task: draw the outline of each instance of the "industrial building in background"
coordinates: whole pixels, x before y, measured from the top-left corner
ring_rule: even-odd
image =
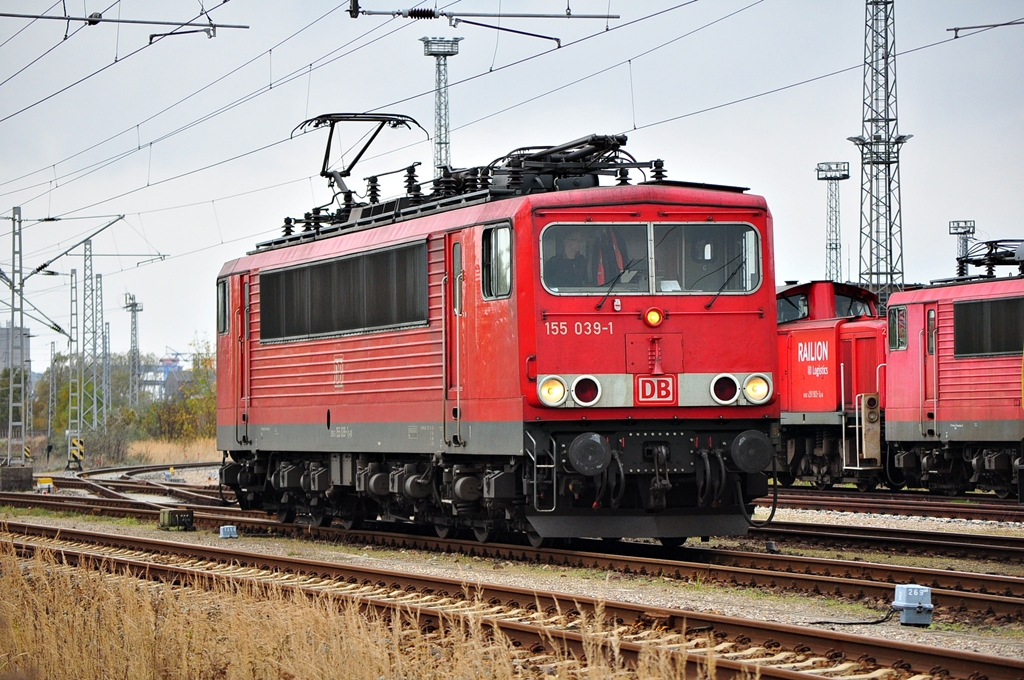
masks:
[[[817,180],[827,181],[828,197],[826,239],[826,266],[825,279],[837,282],[842,282],[842,251],[841,238],[839,181],[849,179],[849,162],[824,162],[817,165]]]
[[[435,178],[441,176],[442,168],[451,166],[449,135],[448,76],[447,65],[447,57],[458,55],[460,37],[450,38],[433,38],[423,37],[424,56],[434,57],[436,61],[435,86],[434,164],[435,172]]]
[[[896,86],[894,0],[867,0],[866,4],[862,134],[848,139],[856,144],[861,154],[861,182],[860,253],[859,282],[876,293],[883,308],[890,294],[902,289],[904,281],[903,266],[899,157],[901,146],[913,136],[899,134],[897,120],[897,90]]]

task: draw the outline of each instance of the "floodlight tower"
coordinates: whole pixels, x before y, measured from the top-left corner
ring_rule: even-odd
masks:
[[[838,282],[842,281],[840,211],[839,181],[850,178],[848,162],[824,162],[817,165],[817,179],[827,181],[828,197],[826,243],[826,279]]]
[[[975,220],[958,220],[949,222],[949,234],[958,236],[958,242],[957,257],[958,261],[957,268],[957,276],[966,276],[966,263],[961,264],[960,260],[967,257],[969,246],[969,242],[975,234]]]
[[[436,61],[435,94],[435,133],[434,157],[435,177],[440,177],[442,173],[440,168],[451,165],[449,138],[449,119],[447,57],[458,55],[458,44],[463,38],[459,37],[451,38],[433,38],[423,37],[424,55],[434,57]]]
[[[136,301],[134,294],[126,293],[124,309],[131,313],[131,340],[129,358],[129,378],[128,401],[130,407],[134,408],[138,407],[141,375],[138,335],[138,313],[143,311],[143,304]]]
[[[894,0],[866,0],[862,135],[848,139],[857,145],[861,154],[860,283],[877,293],[884,307],[890,293],[903,288],[903,269],[899,153],[902,145],[913,136],[898,133],[895,46]]]

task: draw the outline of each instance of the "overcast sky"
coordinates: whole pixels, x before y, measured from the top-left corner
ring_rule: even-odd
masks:
[[[159,27],[0,18],[0,216],[22,205],[27,272],[119,215],[126,216],[94,239],[95,272],[103,275],[105,320],[111,324],[111,351],[125,352],[130,342],[125,292],[141,301],[140,344],[145,353],[188,352],[191,342],[214,338],[214,281],[221,265],[278,233],[283,219],[331,200],[325,181],[318,177],[326,132],[288,137],[301,120],[326,112],[383,111],[408,114],[432,131],[434,59],[423,56],[421,36],[463,36],[459,55],[449,60],[452,162],[455,166],[481,165],[516,147],[562,143],[590,133],[628,133],[628,150],[639,159],[663,158],[671,179],[745,186],[766,198],[775,218],[777,280],[823,278],[827,188],[814,175],[820,161],[850,161],[852,178],[841,185],[843,256],[857,278],[860,156],[847,138],[861,133],[865,2],[850,0],[569,0],[572,14],[620,14],[619,20],[502,19],[502,26],[559,38],[561,43],[478,27],[376,16],[348,17],[348,2],[235,0],[206,8],[215,23],[249,25],[249,30],[221,29],[213,40],[200,33],[149,41]],[[909,283],[953,275],[956,241],[946,233],[949,220],[976,219],[979,238],[1024,237],[1016,210],[1024,171],[1024,26],[1010,26],[953,39],[947,28],[1024,19],[1024,0],[896,0],[899,131],[913,136],[901,153],[905,277]],[[386,130],[353,173],[353,188],[364,191],[362,178],[420,161],[429,168],[432,148],[422,131]],[[193,21],[203,8],[196,0],[102,2],[66,0],[69,15],[164,21]],[[65,328],[69,319],[69,270],[83,267],[80,248],[51,265],[60,276],[33,276],[26,285],[29,300]],[[566,0],[461,0],[437,5],[450,11],[566,13]],[[30,319],[34,371],[46,368],[51,341],[66,352],[66,339]],[[61,2],[12,0],[1,11],[26,14],[63,13]],[[10,221],[0,223],[0,266],[11,271]],[[363,9],[388,10],[410,7],[388,0],[362,0]],[[347,146],[353,146],[368,129],[354,126],[338,130]],[[401,193],[398,176],[384,185],[385,196]]]

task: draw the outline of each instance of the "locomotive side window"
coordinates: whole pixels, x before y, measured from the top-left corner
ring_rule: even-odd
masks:
[[[461,242],[455,242],[452,246],[452,300],[453,310],[456,315],[461,315],[463,305],[462,294],[463,288],[462,284],[463,270],[461,248],[462,250]]]
[[[260,340],[274,340],[322,335],[368,331],[423,324],[427,322],[427,252],[425,242],[290,269],[260,273]]]
[[[927,312],[927,353],[930,355],[934,355],[935,351],[936,331],[936,309],[929,309]]]
[[[888,309],[888,326],[889,350],[903,350],[907,348],[907,311],[905,306],[895,306]]]
[[[801,293],[779,298],[777,302],[777,323],[783,323],[807,318],[809,314],[808,300],[806,294]]]
[[[228,280],[224,279],[217,282],[217,330],[218,334],[223,334],[229,332],[229,320],[230,316],[229,309]]]
[[[1024,348],[1024,298],[1005,298],[997,299],[954,303],[954,356],[961,357],[1012,354],[1020,354]]]
[[[511,229],[508,225],[487,229],[483,232],[482,247],[482,276],[483,296],[487,299],[493,299],[507,297],[511,291],[511,260],[512,256]]]
[[[626,225],[562,224],[545,227],[541,241],[542,280],[549,291],[558,294],[614,294],[747,293],[757,290],[762,280],[759,240],[756,230],[745,224],[700,223],[696,224],[633,224]]]

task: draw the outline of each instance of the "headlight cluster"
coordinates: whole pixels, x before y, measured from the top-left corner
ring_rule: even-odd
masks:
[[[550,407],[557,407],[565,404],[570,394],[577,405],[585,407],[593,406],[600,400],[602,391],[600,382],[593,376],[583,375],[575,378],[572,383],[571,388],[567,387],[565,380],[558,376],[548,376],[541,381],[538,386],[538,396],[543,404]]]
[[[766,374],[755,373],[748,376],[744,381],[742,386],[742,393],[748,403],[758,405],[766,403],[771,398],[773,391],[771,381]],[[724,373],[716,376],[711,382],[710,390],[712,399],[722,405],[728,405],[736,403],[741,391],[741,387],[737,378],[730,374]]]

